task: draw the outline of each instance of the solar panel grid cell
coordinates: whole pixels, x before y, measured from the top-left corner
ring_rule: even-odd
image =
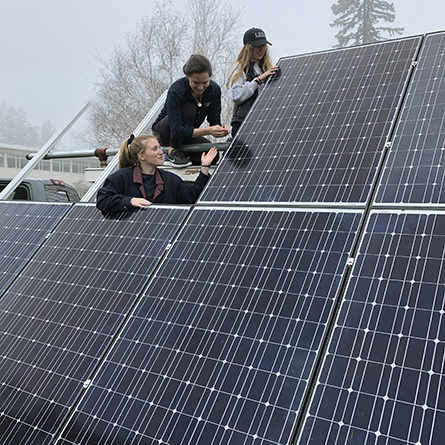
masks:
[[[295,419],[325,327],[361,214],[357,213],[323,213],[216,210],[202,209],[193,213],[131,318],[71,420],[63,438],[77,444],[104,444],[121,435],[130,443],[209,444],[258,444],[287,443],[293,431]]]
[[[0,380],[0,443],[26,444],[35,436],[33,443],[48,443],[82,389],[83,385],[105,351],[139,292],[187,213],[188,209],[163,208],[134,214],[125,219],[106,219],[92,206],[76,205],[63,220],[45,244],[0,300]]]
[[[284,59],[280,61],[281,73],[277,79],[271,81],[256,102],[222,164],[201,198],[202,202],[228,201],[257,202],[365,203],[400,101],[420,39],[413,38],[374,45]]]
[[[444,177],[445,173],[445,117],[444,113],[445,99],[445,77],[443,71],[445,60],[445,35],[441,33],[427,36],[419,57],[418,65],[411,83],[394,138],[389,157],[378,192],[376,202],[385,203],[441,204],[445,203]]]
[[[46,236],[54,227],[63,216],[65,212],[69,209],[70,205],[56,205],[29,203],[5,202],[0,202],[0,292],[4,291],[7,287],[18,274],[27,261],[43,242]]]
[[[445,246],[445,214],[407,214],[395,213],[373,213],[363,240],[341,310],[300,443],[316,443],[337,444],[355,440],[367,444],[391,443],[432,444],[443,443],[442,428],[445,406],[442,400],[442,379],[444,358],[443,301],[444,289],[443,253]]]

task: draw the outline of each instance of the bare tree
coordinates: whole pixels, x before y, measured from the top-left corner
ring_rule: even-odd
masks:
[[[192,53],[201,53],[211,60],[214,71],[214,80],[220,84],[224,93],[224,78],[229,64],[235,57],[242,10],[237,7],[230,6],[209,0],[189,0],[185,13],[172,7],[171,2],[157,3],[151,18],[143,17],[140,24],[128,35],[125,48],[116,48],[109,59],[97,58],[101,66],[98,79],[95,83],[96,95],[89,113],[90,137],[95,139],[100,146],[118,146],[122,140],[134,130],[162,93],[177,79],[183,75],[181,68]]]

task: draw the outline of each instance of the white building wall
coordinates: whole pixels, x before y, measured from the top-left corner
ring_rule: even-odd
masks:
[[[89,158],[55,159],[41,161],[33,171],[28,176],[32,178],[46,178],[63,180],[65,182],[71,184],[81,181],[85,181],[85,168],[95,168],[99,167],[99,160],[93,156]],[[30,147],[0,143],[0,177],[11,178],[15,176],[27,163],[26,155],[38,151],[34,148]]]

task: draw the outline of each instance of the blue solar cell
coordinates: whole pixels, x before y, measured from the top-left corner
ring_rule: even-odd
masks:
[[[289,442],[298,410],[326,325],[362,213],[312,212],[196,209],[162,264],[71,420],[63,438],[73,443],[105,445],[118,435],[130,443],[213,444],[253,443],[258,444],[285,444]]]
[[[99,361],[154,268],[188,212],[187,208],[154,208],[115,218],[104,218],[93,205],[75,205],[57,227],[49,238],[6,292],[0,302],[0,443],[10,444],[49,443],[81,391],[85,382]]]
[[[445,203],[445,118],[444,114],[445,100],[445,76],[443,68],[445,61],[445,32],[427,36],[421,51],[416,69],[393,141],[381,183],[379,187],[376,202],[383,203],[440,204]]]
[[[411,70],[413,61],[421,41],[419,37],[365,46],[294,57],[280,60],[281,74],[277,79],[271,80],[255,103],[227,154],[201,198],[201,202],[366,203],[379,163]]]
[[[443,297],[445,289],[445,273],[443,269],[443,253],[445,249],[445,213],[406,213],[394,211],[390,213],[373,213],[370,218],[333,334],[316,389],[299,443],[343,444],[356,442],[369,444],[400,443],[439,445],[443,442],[442,430],[444,407],[441,384],[445,354],[443,322]]]

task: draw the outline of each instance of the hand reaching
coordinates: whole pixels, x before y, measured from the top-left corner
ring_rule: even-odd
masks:
[[[204,165],[210,165],[216,156],[218,152],[216,148],[217,147],[213,147],[206,153],[202,153],[201,160],[201,164]]]
[[[269,76],[270,76],[277,73],[276,72],[280,69],[279,68],[278,66],[272,66],[271,68],[259,76],[259,79],[263,82],[265,82]]]

